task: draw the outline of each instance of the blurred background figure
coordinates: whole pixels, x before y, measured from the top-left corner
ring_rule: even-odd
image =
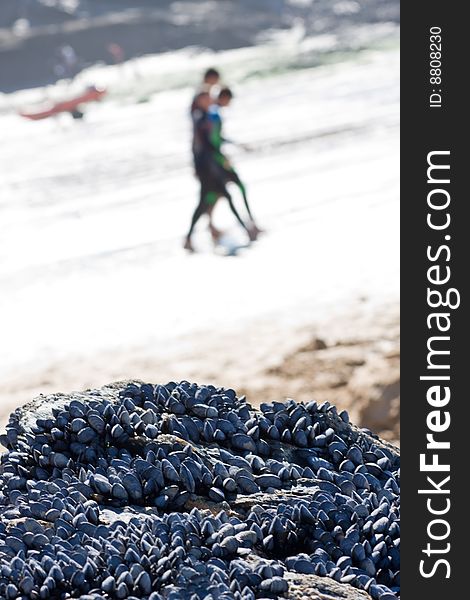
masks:
[[[218,199],[222,197],[227,199],[230,209],[238,222],[247,233],[251,241],[255,241],[257,230],[255,230],[247,200],[244,187],[227,159],[221,152],[221,146],[223,142],[222,131],[222,123],[217,106],[228,106],[233,96],[230,88],[223,88],[214,103],[208,91],[199,92],[193,101],[194,108],[192,112],[193,118],[193,140],[192,147],[196,174],[200,182],[200,191],[199,202],[193,215],[190,228],[183,247],[190,252],[195,252],[191,239],[195,226],[202,215],[206,213],[209,217],[209,228],[215,243],[220,237],[222,232],[216,229],[212,221],[213,210]],[[247,209],[251,222],[247,224],[241,217],[226,186],[231,181],[237,184],[242,191]]]
[[[214,91],[214,87],[218,86],[221,77],[219,72],[217,69],[210,67],[212,68],[207,69],[205,73],[204,73],[202,85],[204,87],[210,92],[213,97],[215,93]]]
[[[121,64],[125,58],[125,54],[123,48],[117,42],[112,42],[107,46],[107,50],[113,60],[114,64]]]
[[[80,69],[80,62],[76,52],[70,44],[62,44],[56,51],[56,60],[54,68],[54,71],[57,77],[63,79],[72,79],[76,76]]]
[[[210,67],[205,71],[201,82],[197,87],[192,100],[190,108],[190,113],[193,120],[198,117],[198,111],[201,111],[201,107],[197,105],[196,99],[201,94],[205,92],[209,94],[211,98],[215,97],[220,80],[220,74],[218,70],[212,67]]]
[[[226,187],[228,183],[234,183],[238,188],[242,195],[246,211],[248,215],[247,230],[250,240],[254,242],[261,231],[255,223],[248,201],[246,188],[230,161],[222,150],[223,143],[235,143],[224,137],[220,109],[227,107],[231,104],[233,97],[233,93],[230,88],[224,87],[218,93],[215,100],[209,110],[210,132],[210,140],[213,151],[213,162],[214,176],[223,184],[224,196],[230,199],[230,194],[228,194]],[[213,227],[213,234],[219,237],[222,234]]]

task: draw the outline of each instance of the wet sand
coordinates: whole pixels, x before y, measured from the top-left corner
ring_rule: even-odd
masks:
[[[131,377],[153,383],[184,379],[201,383],[211,383],[232,387],[245,394],[252,404],[291,397],[302,402],[315,399],[321,402],[326,400],[348,410],[353,421],[378,433],[384,438],[397,443],[399,439],[399,319],[397,303],[374,307],[364,300],[348,313],[329,322],[305,324],[302,328],[286,329],[268,321],[217,336],[211,332],[199,333],[196,339],[185,339],[176,353],[169,352],[166,357],[154,356],[151,348],[136,348],[85,357],[70,357],[52,364],[48,368],[11,377],[0,384],[0,422],[3,426],[10,411],[41,393],[65,392],[96,387]]]

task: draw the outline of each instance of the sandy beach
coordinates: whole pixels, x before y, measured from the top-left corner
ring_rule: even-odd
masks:
[[[199,334],[197,345],[191,336],[182,341],[180,350],[169,356],[155,356],[151,348],[138,348],[106,353],[95,356],[64,359],[47,368],[20,374],[2,383],[0,388],[2,397],[0,417],[3,426],[10,411],[38,395],[99,387],[106,383],[127,379],[130,375],[147,382],[177,381],[183,378],[200,383],[212,383],[234,388],[241,394],[245,394],[252,405],[291,397],[303,402],[313,399],[332,402],[341,409],[346,408],[354,422],[379,433],[385,439],[399,445],[399,317],[396,303],[371,308],[365,299],[347,314],[333,321],[306,325],[288,332],[274,327],[272,321],[256,324],[256,330],[252,327],[218,336]],[[361,325],[358,330],[352,323]]]

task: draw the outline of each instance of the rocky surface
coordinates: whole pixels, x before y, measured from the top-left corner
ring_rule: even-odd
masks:
[[[326,403],[271,402],[255,410],[232,390],[183,382],[156,386],[126,381],[88,392],[42,396],[12,413],[2,442],[7,448],[0,465],[0,598],[143,598],[158,599],[265,598],[368,598],[391,600],[399,595],[399,450],[349,423],[348,414]]]
[[[261,395],[275,398],[276,390],[283,389],[290,396],[300,401],[308,401],[312,396],[320,402],[334,397],[335,404],[349,411],[351,420],[378,433],[380,437],[397,443],[400,437],[400,324],[398,305],[392,305],[379,311],[357,310],[347,318],[338,319],[312,331],[307,341],[299,345],[249,381],[241,390],[252,398]]]
[[[328,578],[319,577],[315,575],[307,575],[287,572],[285,576],[289,584],[288,598],[292,600],[303,600],[307,599],[312,600],[370,600],[370,596],[364,591],[359,590],[347,584],[338,583]]]

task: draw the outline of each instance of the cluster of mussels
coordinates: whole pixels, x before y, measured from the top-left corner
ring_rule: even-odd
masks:
[[[183,382],[164,385],[135,384],[42,400],[49,410],[37,410],[32,423],[30,408],[14,412],[0,441],[7,449],[0,462],[0,599],[110,599],[189,600],[277,598],[288,595],[288,572],[329,577],[365,591],[375,600],[391,600],[399,596],[399,458],[394,449],[349,424],[348,415],[328,403],[271,402],[255,410],[232,390]]]

